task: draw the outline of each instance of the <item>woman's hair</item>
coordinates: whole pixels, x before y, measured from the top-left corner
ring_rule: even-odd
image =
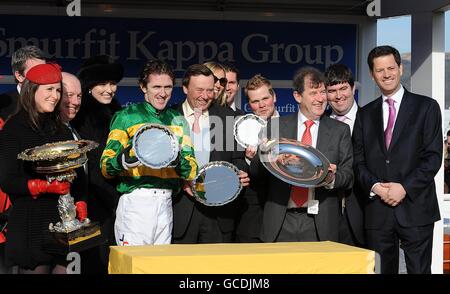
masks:
[[[226,83],[221,92],[220,92],[218,96],[215,100],[215,103],[219,104],[221,106],[227,106],[227,102]],[[203,64],[207,67],[214,73],[214,71],[221,70],[224,72],[224,76],[226,73],[225,68],[220,63],[214,62],[210,61],[212,62],[207,62]],[[217,78],[214,74],[214,81],[217,82]]]
[[[37,109],[36,104],[35,95],[40,85],[31,82],[27,78],[22,85],[18,102],[16,113],[23,111],[27,114],[31,127],[35,130],[41,129],[40,120],[40,114]],[[60,98],[53,112],[49,114],[52,120],[56,123],[61,122],[59,110],[61,100]],[[63,88],[61,81],[61,89]]]

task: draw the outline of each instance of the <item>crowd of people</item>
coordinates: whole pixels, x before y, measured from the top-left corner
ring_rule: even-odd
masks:
[[[67,264],[64,256],[50,253],[43,249],[44,233],[49,223],[58,221],[57,197],[70,192],[75,199],[77,218],[82,220],[88,217],[99,223],[107,242],[81,253],[82,273],[107,273],[109,246],[190,243],[232,243],[333,241],[374,250],[381,255],[381,273],[397,273],[399,265],[399,245],[404,251],[408,273],[431,273],[432,245],[434,224],[440,217],[433,176],[440,170],[443,150],[440,107],[434,99],[409,92],[399,83],[403,70],[399,52],[391,46],[378,46],[371,51],[367,60],[371,75],[382,95],[364,107],[358,106],[355,97],[355,82],[351,70],[345,64],[333,64],[323,72],[313,67],[300,67],[293,77],[293,97],[299,105],[298,112],[281,116],[276,109],[277,96],[269,79],[258,73],[248,79],[244,91],[252,112],[267,122],[266,137],[292,139],[315,148],[325,155],[330,162],[325,185],[314,188],[297,187],[275,177],[262,165],[256,146],[239,149],[233,137],[233,128],[225,121],[245,114],[234,101],[239,90],[240,74],[236,65],[211,62],[190,65],[183,74],[182,85],[185,101],[169,107],[176,77],[170,64],[161,60],[146,61],[138,78],[143,101],[123,108],[114,96],[124,73],[124,67],[107,56],[94,56],[85,61],[77,73],[62,72],[60,66],[46,61],[45,54],[36,46],[25,46],[12,55],[12,69],[18,89],[0,96],[0,196],[9,201],[5,243],[1,251],[0,266],[6,272],[14,265],[20,273],[65,273]],[[98,143],[99,147],[88,153],[88,162],[77,170],[78,177],[72,182],[48,180],[27,162],[17,159],[19,152],[44,144],[72,139],[88,139]],[[201,167],[213,161],[226,161],[239,168],[239,180],[244,188],[236,200],[221,206],[206,206],[194,199],[191,183]],[[139,127],[147,123],[162,125],[173,132],[180,147],[179,157],[173,166],[152,168],[142,164],[136,156],[132,141]],[[224,128],[218,132],[215,128],[218,123]]]

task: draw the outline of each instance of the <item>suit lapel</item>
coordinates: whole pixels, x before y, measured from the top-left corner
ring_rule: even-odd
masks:
[[[210,132],[209,130],[210,138],[210,144],[211,148],[210,155],[210,162],[220,160],[218,159],[219,154],[216,150],[216,148],[212,148],[212,146],[215,146],[215,138],[212,137],[213,133],[212,129],[216,128],[215,123],[216,122],[212,121],[211,117],[219,117],[219,110],[215,104],[211,104],[208,110],[208,113],[210,121]],[[223,140],[225,137],[223,133],[223,135]]]
[[[375,134],[379,134],[374,136],[378,139],[378,144],[380,144],[380,149],[381,151],[382,149],[385,154],[387,152],[385,144],[384,133],[383,114],[382,103],[382,97],[379,97],[377,100],[373,110],[374,112],[375,113],[371,116],[373,119],[373,123],[375,130]]]
[[[321,117],[318,132],[318,136],[317,141],[316,148],[323,153],[326,153],[326,149],[329,145],[329,141],[331,137],[330,127],[329,122],[330,118],[325,115]]]
[[[403,95],[401,103],[400,108],[397,112],[397,118],[395,122],[395,125],[391,142],[390,147],[389,149],[393,149],[392,148],[398,140],[398,139],[407,122],[412,114],[413,108],[413,103],[412,99],[409,99],[409,93],[405,90],[404,95]]]
[[[287,117],[286,121],[283,121],[283,125],[280,126],[280,137],[282,137],[290,139],[298,140],[298,134],[297,136],[298,130],[298,113],[294,114],[296,115],[291,115]]]

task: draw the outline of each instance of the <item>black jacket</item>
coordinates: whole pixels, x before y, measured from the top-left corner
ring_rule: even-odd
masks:
[[[83,101],[79,112],[71,124],[78,132],[82,139],[87,139],[99,143],[98,147],[88,153],[88,184],[89,190],[88,207],[91,220],[103,222],[106,219],[114,215],[120,195],[116,189],[116,180],[108,180],[103,177],[100,168],[100,160],[102,152],[105,148],[107,139],[109,132],[110,122],[115,112],[121,109],[120,104],[115,99],[109,104],[101,104],[89,94],[83,95]]]
[[[184,234],[189,224],[193,211],[194,205],[204,206],[191,198],[191,196],[186,195],[182,192],[173,198],[173,213],[174,217],[173,224],[173,235],[175,238],[180,237]],[[226,151],[227,142],[230,138],[234,138],[232,134],[232,129],[224,128],[222,139],[223,148],[220,150],[212,150],[210,153],[210,162],[215,161],[226,161],[235,165],[238,169],[246,171],[248,169],[244,159],[244,151],[237,151],[236,146],[233,151]],[[203,207],[212,215],[216,215],[221,231],[224,232],[229,232],[234,230],[237,213],[237,205],[238,201],[234,200],[233,202],[222,206],[214,207]],[[212,104],[209,109],[209,115],[219,117],[225,126],[226,117],[234,117],[234,113],[231,109],[214,104]],[[172,106],[183,114],[182,104]],[[211,144],[215,144],[214,137],[211,140]],[[212,123],[211,130],[215,127]]]

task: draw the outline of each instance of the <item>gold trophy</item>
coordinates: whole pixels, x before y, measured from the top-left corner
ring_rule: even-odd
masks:
[[[98,147],[98,143],[87,140],[72,140],[50,143],[25,150],[18,155],[18,159],[32,162],[34,170],[38,173],[45,174],[49,183],[55,180],[72,182],[76,176],[75,169],[83,166],[87,161],[86,153],[91,150]],[[44,250],[54,253],[66,254],[70,252],[77,252],[85,250],[100,244],[104,241],[98,224],[92,222],[87,218],[81,222],[76,217],[76,207],[74,203],[74,198],[68,193],[59,197],[58,202],[58,210],[61,221],[55,224],[49,223],[49,241],[44,244]]]

